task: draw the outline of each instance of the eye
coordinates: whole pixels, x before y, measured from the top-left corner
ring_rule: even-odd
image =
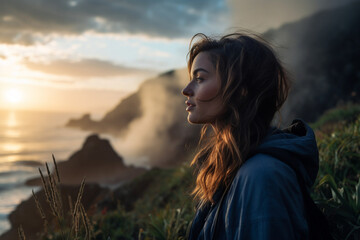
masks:
[[[200,77],[196,77],[195,80],[199,83],[203,81],[204,79]]]

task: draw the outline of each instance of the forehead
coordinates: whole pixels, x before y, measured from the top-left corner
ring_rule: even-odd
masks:
[[[192,64],[191,71],[192,73],[198,69],[204,69],[208,71],[208,72],[212,72],[216,69],[215,68],[211,60],[211,55],[207,52],[200,52],[195,58]]]

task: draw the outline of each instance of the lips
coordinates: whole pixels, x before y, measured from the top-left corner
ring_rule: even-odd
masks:
[[[196,105],[191,102],[187,100],[187,101],[184,102],[186,103],[188,107],[187,106],[186,111],[190,111],[194,108],[195,108]]]

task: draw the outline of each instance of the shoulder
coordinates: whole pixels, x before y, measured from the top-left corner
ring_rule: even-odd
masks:
[[[226,201],[229,208],[234,209],[238,212],[242,212],[249,219],[254,220],[260,218],[272,218],[290,219],[286,214],[290,213],[293,215],[299,215],[303,208],[302,194],[294,170],[289,166],[280,160],[265,154],[257,154],[246,161],[238,171],[229,190]]]
[[[240,168],[237,173],[229,190],[229,194],[239,201],[252,202],[264,202],[260,199],[270,199],[282,201],[287,201],[291,198],[296,198],[301,199],[301,190],[296,175],[293,169],[285,163],[271,156],[264,154],[256,154],[256,155],[248,159]]]
[[[226,197],[224,202],[222,214],[228,239],[300,239],[298,236],[303,236],[301,239],[307,239],[307,228],[306,221],[304,217],[304,209],[301,191],[294,170],[289,166],[280,160],[269,155],[263,154],[257,154],[246,161],[238,171]]]
[[[234,181],[244,180],[251,181],[253,180],[257,182],[266,182],[270,181],[271,182],[288,179],[289,180],[296,180],[296,175],[294,170],[290,166],[276,158],[266,154],[261,154],[259,153],[250,158],[241,166],[236,175]]]

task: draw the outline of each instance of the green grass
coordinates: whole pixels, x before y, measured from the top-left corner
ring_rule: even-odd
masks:
[[[348,240],[356,240],[360,239],[360,115],[356,112],[353,113],[357,116],[352,116],[355,121],[335,127],[327,134],[323,134],[321,131],[316,134],[320,136],[318,139],[318,143],[320,162],[320,167],[318,177],[315,186],[313,197],[314,198],[329,220],[330,226],[333,235],[335,239]],[[332,128],[327,128],[328,131]]]
[[[190,193],[193,180],[192,170],[184,164],[183,166],[173,169],[153,169],[117,190],[113,204],[117,204],[117,208],[103,216],[99,214],[93,218],[98,222],[95,225],[96,239],[103,240],[107,240],[109,236],[113,239],[144,239],[148,240],[153,239],[184,239],[194,214],[194,208],[192,199]],[[126,234],[120,229],[127,229]],[[127,226],[123,225],[130,224]]]

